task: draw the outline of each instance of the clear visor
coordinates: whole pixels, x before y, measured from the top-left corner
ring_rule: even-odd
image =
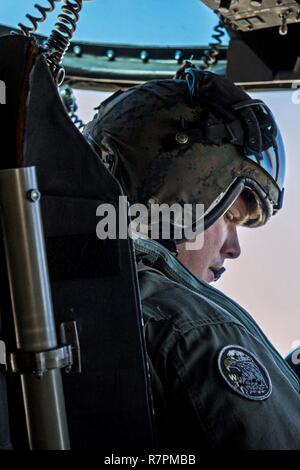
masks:
[[[281,191],[283,189],[285,174],[285,151],[282,136],[277,126],[276,145],[270,147],[262,152],[259,156],[253,155],[246,155],[248,158],[256,163],[261,167],[274,179],[278,186]]]

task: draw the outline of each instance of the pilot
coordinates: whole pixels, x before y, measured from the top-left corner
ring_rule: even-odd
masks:
[[[139,277],[146,346],[151,377],[157,445],[163,448],[231,449],[300,449],[300,384],[297,376],[266,337],[254,320],[242,307],[208,284],[222,273],[224,258],[237,258],[240,250],[235,226],[260,227],[282,208],[285,161],[282,139],[271,112],[262,101],[254,99],[222,77],[187,66],[176,79],[152,81],[112,96],[100,106],[97,115],[86,127],[85,133],[120,182],[131,203],[143,204],[150,209],[154,204],[170,206],[174,204],[190,208],[188,221],[169,216],[170,236],[166,241],[161,229],[158,240],[151,239],[152,226],[148,226],[146,235],[133,234]],[[204,233],[204,248],[201,262],[197,263],[199,242]],[[189,226],[189,231],[182,230],[180,239],[177,228]]]

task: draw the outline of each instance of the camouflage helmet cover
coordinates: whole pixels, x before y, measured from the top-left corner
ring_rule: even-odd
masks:
[[[153,201],[157,203],[204,204],[205,218],[205,227],[211,225],[218,217],[224,213],[240,193],[247,188],[256,202],[258,209],[255,219],[250,219],[245,223],[250,226],[258,226],[264,224],[268,219],[281,205],[281,188],[279,182],[258,164],[260,153],[272,145],[271,139],[276,133],[276,125],[262,107],[262,102],[255,103],[247,94],[223,78],[207,72],[200,72],[199,76],[189,76],[187,80],[176,79],[151,81],[123,92],[118,92],[99,106],[98,113],[86,127],[84,132],[89,135],[101,151],[112,154],[115,159],[114,173],[121,183],[132,203],[138,202],[148,205]],[[246,156],[245,149],[257,158],[256,162]]]

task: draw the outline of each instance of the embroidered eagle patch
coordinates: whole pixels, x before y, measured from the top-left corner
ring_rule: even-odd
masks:
[[[220,352],[218,358],[218,367],[221,374],[225,381],[235,392],[244,397],[253,400],[265,400],[271,395],[272,389],[272,383],[266,368],[262,365],[256,356],[241,346],[235,345],[230,345],[223,348]]]

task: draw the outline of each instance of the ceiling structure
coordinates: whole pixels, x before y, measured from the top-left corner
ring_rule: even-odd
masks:
[[[292,88],[300,81],[300,10],[300,4],[294,0],[202,0],[204,4],[216,12],[216,24],[220,19],[230,38],[229,45],[222,45],[222,37],[226,34],[218,24],[215,28],[211,39],[206,46],[193,46],[179,45],[170,47],[164,46],[150,46],[115,44],[78,41],[72,41],[69,49],[64,58],[63,65],[66,71],[66,81],[74,87],[98,90],[112,90],[116,88],[126,88],[151,79],[172,78],[183,61],[193,58],[193,63],[201,68],[206,68],[218,74],[225,75],[237,84],[251,90],[262,89]],[[0,35],[9,33],[13,28],[0,24]],[[41,45],[47,37],[34,34]]]

